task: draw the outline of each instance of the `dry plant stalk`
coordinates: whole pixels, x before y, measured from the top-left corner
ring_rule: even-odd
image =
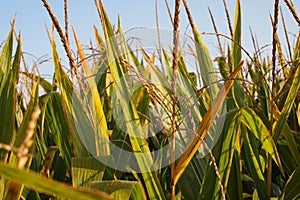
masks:
[[[223,85],[222,89],[219,91],[217,96],[208,110],[205,114],[202,120],[198,126],[194,137],[180,157],[177,162],[175,173],[176,177],[175,178],[175,182],[176,184],[185,169],[193,157],[204,140],[207,134],[209,128],[213,122],[216,118],[217,114],[221,108],[222,104],[224,101],[228,93],[234,82],[235,78],[242,68],[244,62],[242,61],[239,65],[231,74],[228,78]]]
[[[197,134],[196,136],[200,138],[198,139],[203,141],[202,142],[204,146],[205,149],[208,150],[209,153],[211,158],[211,164],[213,164],[214,168],[218,181],[218,183],[220,187],[220,191],[222,196],[222,200],[225,200],[226,199],[226,195],[224,189],[224,187],[222,183],[220,173],[217,165],[216,160],[211,150],[208,146],[206,142],[200,137]]]
[[[64,48],[66,53],[69,60],[69,62],[71,69],[71,73],[73,69],[74,70],[76,77],[78,73],[77,71],[77,67],[74,61],[70,46],[68,42],[68,40],[63,32],[63,31],[60,25],[58,20],[54,14],[50,6],[47,1],[48,0],[41,0],[44,4],[44,6],[47,10],[56,29],[59,35]]]
[[[256,39],[257,39],[252,30],[250,26],[249,29],[250,33],[253,46],[255,54],[254,58],[252,59],[255,61],[260,59],[261,62],[262,60],[260,52],[259,45]]]
[[[176,0],[175,9],[174,19],[173,34],[173,53],[172,51],[173,57],[173,69],[177,70],[178,60],[178,56],[179,38],[179,27],[180,21],[179,17],[180,13],[180,0]]]
[[[173,20],[170,8],[167,0],[165,0],[165,4],[167,9],[170,20],[172,23],[173,26]]]
[[[23,169],[27,162],[30,155],[29,156],[29,151],[32,146],[34,142],[34,137],[35,130],[37,123],[37,121],[41,112],[38,106],[36,106],[34,111],[32,114],[30,121],[28,122],[24,140],[22,144],[19,148],[16,149],[12,147],[10,149],[9,146],[1,144],[3,148],[4,148],[16,151],[16,155],[18,158],[17,166],[18,168]],[[8,187],[8,192],[5,198],[5,200],[12,200],[19,199],[20,192],[19,192],[21,184],[18,183],[14,181],[11,181]]]
[[[273,126],[273,120],[274,122],[273,116],[274,110],[273,106],[275,90],[276,68],[276,50],[277,42],[278,42],[276,37],[277,37],[278,22],[279,8],[279,0],[275,0],[274,7],[274,21],[272,24],[273,29],[272,52],[272,68],[271,87],[270,102],[270,112],[271,110],[270,119],[270,127],[274,127]],[[272,158],[269,158],[268,169],[268,179],[267,192],[269,199],[271,196],[272,186],[271,182],[272,178]],[[270,133],[272,137],[273,133],[272,128],[270,128]]]
[[[158,57],[163,73],[165,73],[165,71],[163,65],[163,60],[162,51],[163,47],[162,49],[162,44],[160,34],[159,16],[157,15],[159,15],[158,10],[158,0],[156,0],[156,21],[157,33],[158,45],[157,49]]]
[[[177,129],[176,120],[176,106],[177,102],[176,95],[176,74],[178,66],[178,57],[179,37],[179,28],[180,18],[179,20],[180,12],[180,6],[181,0],[176,0],[175,3],[175,7],[173,29],[173,53],[172,51],[173,56],[173,60],[172,67],[173,71],[172,80],[172,119],[171,118],[172,123],[171,128],[172,126],[172,131],[171,136],[172,134],[171,147],[170,149],[171,151],[171,199],[175,199],[176,194],[175,193],[176,184],[174,180],[176,175],[175,172],[175,134]]]
[[[65,33],[66,39],[68,43],[69,44],[70,44],[69,35],[69,31],[68,27],[69,25],[68,14],[69,16],[68,11],[68,0],[64,0],[64,6],[65,22]]]
[[[276,39],[278,27],[278,23],[279,7],[279,0],[275,0],[274,9],[274,22],[272,22],[273,32],[272,49],[272,87],[273,89],[275,78],[274,80],[275,76],[276,58],[276,50],[277,43],[278,41]]]
[[[207,145],[201,137],[197,135],[196,137],[197,137],[203,142],[204,146],[204,148],[208,149],[210,155],[212,159],[212,163],[213,163],[216,174],[218,181],[219,186],[220,186],[222,197],[222,199],[226,199],[225,196],[224,187],[222,184],[220,175],[216,161],[214,156],[212,152],[207,146]],[[183,0],[183,2],[188,18],[190,24],[193,30],[196,28],[195,25],[194,21],[191,14],[190,10],[186,1],[187,0]],[[219,44],[221,53],[223,56],[223,52],[222,50],[220,41],[218,32],[211,13],[210,8],[209,10],[215,29],[216,35],[218,39]]]
[[[285,21],[281,7],[280,6],[280,10],[281,18],[284,30],[286,40],[287,44],[289,59],[292,60],[292,54],[290,42],[288,35],[288,32]]]
[[[196,28],[195,25],[195,24],[190,11],[188,6],[186,0],[183,0],[183,2],[188,18],[189,22],[193,30]]]
[[[216,24],[212,13],[209,7],[208,8],[210,16],[210,18],[211,18],[215,33],[216,33],[217,40],[219,47],[220,53],[222,56],[226,56],[225,55],[223,51],[220,39],[220,35],[219,37],[218,32]]]
[[[226,0],[223,0],[223,3],[227,19],[228,25],[230,32],[231,37],[233,37],[233,29],[231,23],[231,21],[229,13],[226,2]]]
[[[284,1],[288,7],[292,14],[298,24],[299,27],[300,25],[300,19],[297,13],[295,8],[291,2],[290,0],[284,0]]]
[[[38,106],[37,106],[32,114],[31,118],[27,126],[25,137],[23,142],[21,146],[19,147],[17,156],[19,159],[17,164],[18,168],[24,168],[25,165],[28,159],[28,155],[30,147],[31,147],[34,142],[33,136],[35,132],[35,130],[37,123],[38,118],[41,112],[41,111]]]
[[[66,53],[69,60],[69,64],[70,64],[72,79],[73,77],[73,71],[74,69],[75,76],[77,79],[81,90],[84,91],[83,88],[84,88],[83,83],[80,76],[79,77],[78,68],[76,64],[75,64],[71,49],[69,44],[68,27],[68,2],[69,1],[65,0],[65,21],[66,25],[65,29],[66,33],[64,34],[62,29],[59,23],[50,6],[47,1],[48,0],[41,0],[44,4],[44,6],[48,12],[48,14],[49,14],[53,24],[55,27],[59,35],[64,48]],[[52,27],[52,33],[53,31],[54,27],[53,29]],[[84,97],[86,96],[84,92]],[[76,90],[73,91],[77,92]]]
[[[3,149],[9,152],[11,151],[16,152],[18,151],[18,149],[7,144],[1,143],[0,144],[0,149]]]
[[[280,65],[281,63],[282,68],[284,68],[286,64],[285,65],[285,60],[283,54],[280,41],[278,35],[278,33],[276,33],[275,35],[276,45],[278,54],[278,58]],[[272,24],[274,23],[272,17],[270,16]]]

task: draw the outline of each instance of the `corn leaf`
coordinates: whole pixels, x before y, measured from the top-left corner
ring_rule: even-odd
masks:
[[[282,173],[283,171],[280,159],[274,141],[271,136],[267,128],[263,123],[261,119],[257,116],[255,112],[249,108],[245,108],[241,109],[241,121],[261,143],[264,150],[270,154],[272,158],[280,169]]]
[[[214,75],[214,70],[212,61],[208,50],[196,26],[194,26],[193,30],[194,40],[197,56],[198,61],[201,72],[202,75],[203,73],[202,79],[205,87],[206,86],[210,86],[209,88],[210,98],[214,100],[217,96],[219,89],[216,83],[217,79],[215,73]]]
[[[260,167],[259,161],[256,156],[250,142],[247,130],[246,131],[242,131],[242,135],[244,142],[245,157],[251,176],[254,180],[260,199],[268,199],[267,190],[264,177]]]
[[[123,76],[124,76],[124,68],[121,63],[120,56],[118,46],[116,41],[114,37],[114,33],[112,27],[105,11],[101,2],[100,3],[100,13],[103,30],[105,38],[107,42],[106,50],[109,64],[110,71],[113,77],[113,81],[116,85],[116,91],[117,95],[120,100],[121,107],[124,115],[124,119],[129,136],[130,134],[130,139],[133,150],[135,154],[138,165],[142,173],[148,193],[149,197],[152,199],[165,199],[161,186],[157,178],[151,170],[152,165],[153,167],[153,162],[147,142],[144,138],[137,138],[135,134],[144,134],[140,122],[139,117],[137,113],[136,108],[130,99],[128,103],[129,96],[129,92],[128,94],[129,87]]]
[[[140,200],[147,199],[144,189],[140,181],[136,183],[132,191],[131,192],[130,199],[133,200]]]
[[[242,173],[241,168],[242,168],[240,160],[241,160],[240,151],[241,150],[237,148],[240,146],[237,146],[235,151],[233,155],[232,167],[228,182],[227,187],[228,197],[229,195],[230,199],[243,199],[243,188],[242,177],[241,179]],[[239,136],[237,142],[240,143]]]
[[[107,194],[103,192],[97,191],[87,190],[75,188],[65,184],[43,177],[37,174],[32,172],[28,172],[11,166],[0,163],[0,174],[9,179],[25,185],[25,186],[43,193],[66,199],[83,199],[87,200],[110,199],[114,199]]]
[[[105,192],[118,200],[129,200],[134,189],[134,188],[139,187],[141,187],[139,183],[135,181],[126,181],[118,180],[115,180],[111,181],[96,181],[92,182],[91,187],[91,188],[102,191],[107,191]],[[142,195],[138,198],[142,200],[147,198],[146,197]]]
[[[108,140],[108,130],[107,125],[106,118],[104,114],[103,108],[97,88],[97,85],[94,78],[95,77],[93,73],[91,71],[84,52],[79,40],[74,29],[73,28],[73,32],[81,62],[86,78],[87,76],[88,87],[91,94],[91,101],[92,109],[92,113],[89,114],[93,115],[96,119],[95,124],[96,124],[95,131],[94,129],[95,133],[96,153],[97,156],[101,156],[101,155],[105,156],[110,154],[110,152]],[[99,123],[99,128],[98,126]]]
[[[35,74],[27,72],[21,72],[21,74],[25,75],[27,77],[36,82],[39,81],[40,86],[43,88],[46,93],[48,93],[52,91],[53,90],[53,86],[45,79],[39,76],[36,76]]]
[[[15,135],[15,128],[14,119],[15,115],[16,93],[16,89],[18,78],[18,74],[20,66],[20,61],[21,43],[20,39],[18,42],[18,46],[16,50],[15,57],[13,63],[12,62],[13,40],[13,24],[1,52],[0,59],[0,114],[0,119],[1,123],[0,128],[0,143],[10,144]],[[7,156],[7,151],[0,149],[0,161],[5,161]]]
[[[232,50],[232,55],[231,53],[233,69],[235,68],[240,64],[241,60],[241,34],[241,21],[242,21],[241,17],[241,13],[240,0],[236,0],[235,20],[234,24]]]
[[[54,36],[52,36],[52,54],[55,71],[55,77],[58,83],[58,85],[61,91],[62,101],[64,110],[68,125],[69,131],[70,131],[74,149],[74,152],[76,156],[88,156],[89,154],[81,140],[81,139],[77,131],[77,126],[74,124],[79,123],[75,120],[78,120],[78,118],[82,119],[82,120],[86,118],[83,116],[75,118],[76,116],[74,113],[73,105],[74,101],[79,102],[78,96],[74,95],[74,91],[75,89],[73,84],[63,69],[56,49],[56,45],[54,40]]]
[[[217,114],[221,108],[224,101],[234,81],[232,80],[237,74],[241,68],[243,64],[243,61],[235,70],[225,82],[222,89],[219,91],[218,95],[214,100],[208,111],[207,111],[202,120],[197,128],[196,134],[182,155],[178,160],[175,169],[175,175],[174,182],[175,184],[178,180],[180,176],[185,169],[185,168],[191,160],[194,155],[198,150],[207,133],[210,126],[215,119],[217,115]]]
[[[186,169],[181,176],[178,182],[179,185],[183,196],[187,199],[200,199],[198,198],[199,188],[200,188],[202,183],[204,183],[203,178],[206,166],[206,163],[204,159],[200,159],[196,154],[186,168]]]
[[[108,162],[112,162],[112,160],[110,156],[105,157],[105,159],[102,155],[101,159],[101,163],[99,160],[99,157],[76,157],[72,158],[72,171],[71,169],[72,175],[72,180],[73,186],[80,187],[90,188],[93,181],[101,181],[103,177],[106,166],[104,160]],[[111,163],[108,165],[111,166]]]
[[[234,25],[233,36],[232,49],[231,56],[232,62],[231,64],[234,70],[237,66],[238,66],[241,61],[241,37],[242,33],[241,22],[242,21],[241,17],[241,13],[240,0],[236,0],[235,20]],[[243,90],[243,87],[240,81],[236,81],[232,89],[233,93],[233,97],[235,102],[238,107],[242,107],[245,106],[245,94]],[[242,72],[238,72],[237,78],[242,78]]]
[[[45,126],[49,129],[45,132],[49,132],[52,136],[54,144],[59,147],[61,155],[63,158],[68,169],[70,169],[71,157],[74,157],[73,146],[71,139],[71,133],[68,127],[68,123],[63,109],[63,104],[62,99],[59,93],[57,92],[53,92],[42,96],[40,99],[41,103],[44,107],[44,114],[45,116],[41,122]]]
[[[293,65],[296,66],[298,65],[300,61],[299,62],[300,52],[300,33],[298,33],[296,44],[294,49],[293,60],[294,61]]]
[[[291,110],[294,105],[294,102],[298,94],[298,93],[300,86],[300,65],[298,65],[293,78],[292,84],[290,88],[289,92],[285,100],[284,106],[280,113],[280,116],[273,129],[274,135],[273,137],[275,141],[276,141],[282,132],[290,114]]]
[[[233,159],[234,149],[234,144],[237,140],[237,138],[240,120],[239,112],[235,111],[229,112],[226,117],[226,120],[224,124],[223,130],[219,139],[213,150],[213,154],[216,160],[218,167],[221,181],[225,188],[228,183],[230,173],[232,175],[231,171]],[[213,199],[217,198],[220,194],[220,186],[217,180],[216,175],[215,169],[213,165],[208,165],[204,177],[199,194],[199,199]]]
[[[32,114],[38,105],[38,98],[39,88],[38,90],[39,85],[38,83],[34,83],[33,85],[32,94],[30,98],[30,101],[27,108],[25,115],[19,128],[17,132],[15,141],[14,142],[13,146],[18,147],[22,145],[27,133],[28,123],[30,122]],[[7,196],[11,195],[13,196],[20,197],[23,187],[22,185],[14,185],[13,183],[9,183],[15,186],[13,191],[11,191],[11,186],[7,187],[9,188]],[[11,166],[17,166],[17,163],[19,159],[16,153],[11,153],[10,157],[9,158],[9,162]],[[28,168],[29,168],[32,158],[29,157],[29,158],[26,165],[23,167]],[[33,153],[33,147],[32,145],[29,149],[29,153]]]
[[[299,194],[300,188],[300,181],[299,183],[300,175],[300,167],[297,167],[293,173],[288,180],[281,195],[279,199],[281,200],[285,199],[286,200],[298,199],[300,196],[300,192]]]
[[[240,114],[236,110],[231,112],[227,113],[228,117],[224,125],[223,132],[223,138],[219,140],[222,147],[214,149],[214,152],[219,151],[216,155],[219,155],[218,164],[218,174],[219,172],[221,182],[225,190],[230,187],[231,184],[237,185],[236,189],[234,193],[229,193],[230,198],[234,199],[234,197],[240,197],[242,192],[240,185],[241,185],[240,176],[239,164],[240,152]],[[222,197],[221,189],[220,184],[216,180],[214,188],[214,194],[213,198],[221,199]],[[213,169],[213,173],[216,174],[215,169]]]
[[[287,124],[285,124],[285,127],[284,127],[282,135],[285,139],[288,147],[294,160],[297,164],[299,167],[300,163],[300,155],[299,151],[297,147],[297,143],[294,137],[292,129],[291,131]]]

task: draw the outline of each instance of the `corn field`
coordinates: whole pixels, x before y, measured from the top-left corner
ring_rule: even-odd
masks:
[[[235,17],[233,23],[229,17],[224,20],[230,31],[229,37],[218,32],[211,14],[216,33],[211,33],[217,40],[226,39],[226,44],[219,43],[220,56],[212,58],[193,17],[186,0],[176,0],[172,18],[173,27],[169,35],[172,40],[168,46],[157,45],[155,49],[148,50],[146,46],[133,47],[122,29],[120,17],[117,25],[112,24],[101,0],[95,0],[95,8],[98,12],[102,30],[93,27],[94,48],[88,48],[80,42],[75,29],[68,31],[68,1],[65,0],[65,22],[58,21],[47,0],[40,0],[53,23],[48,32],[52,50],[51,64],[54,70],[53,79],[48,80],[39,75],[38,68],[27,67],[22,48],[22,37],[16,34],[13,21],[7,37],[1,47],[0,62],[0,198],[8,200],[19,199],[137,199],[254,199],[300,199],[300,191],[300,32],[296,33],[293,43],[286,36],[289,52],[285,53],[277,30],[280,19],[279,0],[274,0],[274,13],[270,16],[273,29],[272,42],[272,55],[261,56],[259,46],[253,36],[252,40],[256,53],[252,55],[242,47],[242,9],[239,0],[235,2]],[[189,43],[185,44],[179,32],[181,11],[187,17],[192,33],[187,36]],[[281,6],[287,6],[293,19],[300,27],[300,17],[290,0],[283,0]],[[68,59],[68,65],[64,67],[57,49],[59,45],[63,47]],[[76,49],[71,49],[70,40],[75,40]],[[158,27],[152,34],[163,36]],[[187,61],[187,54],[191,56],[192,63]],[[226,1],[222,1],[227,12]]]

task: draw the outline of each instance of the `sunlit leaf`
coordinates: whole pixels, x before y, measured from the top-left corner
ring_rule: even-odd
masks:
[[[245,108],[241,110],[241,120],[244,125],[250,130],[261,143],[262,144],[262,148],[268,152],[281,170],[283,171],[281,166],[281,162],[279,156],[274,142],[268,130],[261,120],[256,114],[254,111],[248,108]]]
[[[51,179],[48,179],[37,174],[32,172],[28,172],[11,166],[0,163],[0,174],[6,178],[13,180],[28,187],[47,194],[66,199],[83,199],[88,200],[109,199],[113,199],[112,197],[103,192],[87,190],[75,188],[65,184],[55,181]]]

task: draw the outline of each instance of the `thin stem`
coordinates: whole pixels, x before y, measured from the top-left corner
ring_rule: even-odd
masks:
[[[231,21],[229,13],[226,2],[226,0],[223,0],[223,3],[227,19],[228,25],[230,32],[231,37],[233,37],[233,31],[231,23]]]
[[[176,175],[175,172],[175,143],[176,123],[176,106],[177,102],[176,97],[176,76],[178,65],[178,57],[179,37],[179,26],[180,18],[179,20],[180,10],[180,6],[181,0],[176,0],[175,5],[174,21],[173,28],[173,62],[172,69],[173,67],[172,86],[172,130],[171,151],[171,163],[172,161],[171,168],[171,175],[172,179],[171,184],[171,200],[175,199],[175,195],[176,184],[174,181]]]
[[[270,102],[271,108],[271,117],[270,115],[271,121],[271,129],[270,127],[271,135],[272,135],[273,116],[272,107],[273,109],[272,103],[273,105],[273,96],[275,91],[276,69],[276,49],[277,41],[276,36],[277,38],[278,21],[279,5],[279,0],[275,0],[274,9],[274,21],[272,24],[273,28],[273,32],[272,49],[272,77],[271,100],[271,104]]]
[[[192,30],[195,30],[196,27],[190,11],[188,6],[186,0],[183,0],[184,5],[188,18],[190,24],[192,28]]]
[[[158,46],[158,50],[157,48],[158,54],[158,58],[160,62],[162,71],[165,75],[165,71],[163,65],[162,50],[162,46],[160,34],[159,16],[158,15],[158,0],[156,0],[156,22],[157,30]]]
[[[283,25],[285,36],[287,43],[288,47],[288,51],[289,59],[292,60],[292,54],[291,47],[288,35],[288,33],[285,21],[281,7],[280,8],[280,12]]]
[[[285,60],[283,56],[282,50],[280,42],[278,35],[278,33],[275,34],[276,45],[278,57],[278,59],[282,67],[283,67],[287,64],[285,64]],[[273,20],[271,16],[270,17],[272,24],[272,26],[274,22],[273,21]]]
[[[173,20],[170,8],[167,0],[165,0],[165,4],[167,9],[170,20],[172,22],[172,26],[174,22],[173,21]]]
[[[65,22],[65,33],[67,42],[70,44],[69,37],[69,29],[68,27],[69,25],[68,14],[69,16],[68,11],[68,0],[64,0],[64,6]]]
[[[284,0],[284,1],[290,10],[293,16],[298,24],[299,27],[300,25],[300,19],[297,13],[295,8],[291,2],[290,0]]]
[[[216,24],[213,16],[211,11],[209,7],[208,6],[209,15],[210,13],[210,18],[211,18],[215,33],[216,33],[216,35],[219,47],[220,52],[223,57],[225,55],[223,51],[219,35],[218,36],[218,32]]]
[[[277,42],[276,38],[277,36],[278,22],[279,4],[279,0],[275,0],[274,7],[274,21],[272,24],[273,28],[273,32],[272,49],[272,76],[271,78],[272,80],[270,100],[270,112],[271,110],[270,117],[270,134],[273,135],[273,130],[272,132],[273,126],[273,120],[274,122],[273,115],[274,110],[273,108],[274,96],[275,92],[276,68],[276,48]],[[271,158],[269,158],[268,173],[268,178],[267,191],[269,199],[271,197],[272,185],[272,162]]]
[[[58,20],[55,16],[50,6],[47,1],[48,0],[41,0],[44,4],[44,6],[48,12],[53,23],[59,35],[64,48],[66,53],[69,60],[70,68],[71,66],[71,71],[73,70],[75,71],[75,75],[78,74],[77,71],[77,67],[74,61],[70,46],[64,33],[63,32]]]

